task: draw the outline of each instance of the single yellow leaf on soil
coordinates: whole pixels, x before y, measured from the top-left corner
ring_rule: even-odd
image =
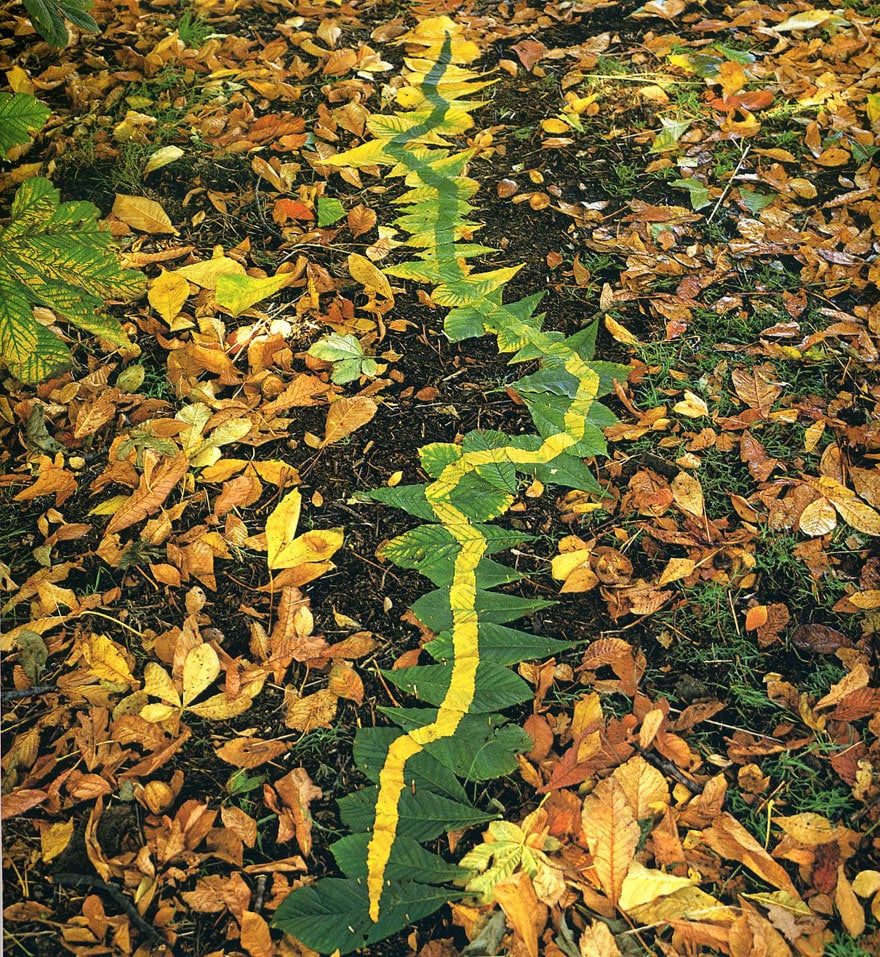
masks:
[[[585,928],[579,943],[579,949],[581,957],[622,957],[621,952],[616,943],[611,931],[605,923],[599,920],[594,920],[591,925]]]
[[[351,253],[348,258],[347,263],[351,277],[363,285],[368,292],[375,292],[393,302],[394,298],[390,284],[386,276],[372,263],[366,258],[356,253]]]
[[[684,472],[679,472],[671,483],[671,488],[675,502],[682,510],[698,517],[703,517],[705,513],[704,498],[702,488],[699,481],[694,477]]]
[[[336,715],[338,704],[338,697],[327,689],[322,689],[311,695],[293,700],[288,707],[285,719],[286,726],[294,730],[305,732],[320,728],[330,728]]]
[[[331,528],[331,529],[311,531],[303,534],[282,548],[269,563],[269,567],[274,570],[278,569],[295,568],[304,564],[326,562],[342,546],[344,539],[344,533],[342,528]]]
[[[250,957],[274,957],[276,950],[274,942],[272,941],[268,923],[262,916],[246,909],[241,916],[241,931],[240,942],[242,947]]]
[[[148,198],[121,194],[116,194],[112,212],[119,219],[134,229],[151,234],[171,234],[178,235],[163,207],[157,202]]]
[[[657,583],[660,586],[685,578],[692,574],[696,566],[694,560],[687,558],[673,558],[668,563],[664,569]]]
[[[242,693],[235,697],[230,697],[223,691],[189,707],[188,711],[208,720],[225,720],[240,715],[252,705],[253,699],[250,695]]]
[[[40,836],[42,862],[48,863],[64,851],[73,835],[74,825],[73,817],[65,821],[57,822],[41,829]]]
[[[847,596],[849,602],[859,609],[866,610],[872,610],[880,608],[880,589],[866,589]]]
[[[692,882],[687,877],[680,877],[657,870],[647,868],[636,861],[633,861],[624,880],[619,903],[620,909],[625,912],[681,890],[692,886]]]
[[[325,428],[325,436],[319,447],[323,448],[346,437],[354,431],[369,422],[376,414],[378,407],[376,402],[368,396],[352,396],[339,399],[331,405],[328,411]]]
[[[826,498],[819,498],[805,506],[798,519],[798,527],[800,531],[809,536],[814,537],[824,535],[832,531],[837,525],[837,516],[834,508]]]
[[[539,951],[538,947],[539,937],[545,926],[550,909],[538,900],[531,878],[523,870],[495,885],[494,892],[495,900],[501,907],[516,935],[522,939],[529,957],[538,957]]]
[[[191,288],[188,281],[177,273],[163,270],[159,277],[151,282],[149,288],[147,296],[149,302],[166,324],[170,324],[173,319],[178,315],[190,293]]]
[[[626,327],[610,316],[606,315],[603,320],[606,328],[613,338],[622,343],[635,346],[640,344],[639,340]]]
[[[190,650],[184,662],[182,678],[183,692],[183,704],[185,708],[212,684],[220,674],[221,668],[217,653],[210,644],[201,644]]]
[[[166,146],[158,149],[153,152],[148,159],[143,171],[144,178],[151,173],[179,159],[184,155],[184,151],[180,147],[174,146]]]
[[[87,664],[91,673],[99,679],[119,684],[135,684],[135,680],[131,672],[123,651],[110,639],[103,635],[93,634],[84,639],[80,647],[83,658]]]
[[[205,289],[215,290],[220,276],[227,275],[245,275],[245,267],[237,261],[225,256],[221,246],[215,248],[213,257],[209,260],[195,263],[180,268],[174,273]]]
[[[636,818],[641,821],[663,812],[664,808],[669,805],[669,789],[663,774],[640,756],[636,755],[614,770],[612,776],[619,784]],[[663,717],[662,709],[654,709],[645,716],[642,727],[649,725],[649,718],[657,712]],[[654,727],[660,727],[655,720]]]
[[[699,417],[709,416],[709,411],[706,402],[700,397],[691,391],[686,389],[684,393],[685,399],[673,405],[673,411],[681,415],[694,418]]]
[[[302,497],[298,489],[294,489],[285,496],[267,519],[265,528],[268,551],[267,561],[270,568],[280,567],[275,563],[282,550],[294,540],[300,516]]]
[[[839,913],[845,929],[852,937],[857,938],[865,931],[866,921],[864,911],[855,894],[851,885],[846,876],[843,863],[838,866],[838,879],[835,894],[835,905]]]

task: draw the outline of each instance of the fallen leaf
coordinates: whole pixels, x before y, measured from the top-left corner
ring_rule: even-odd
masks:
[[[377,403],[369,396],[342,397],[335,401],[329,408],[325,425],[325,435],[319,447],[324,448],[346,437],[359,428],[371,421],[378,409]]]
[[[173,226],[170,219],[160,203],[145,197],[134,196],[117,193],[112,209],[113,214],[123,222],[135,229],[151,234],[169,234],[178,235],[178,231]]]

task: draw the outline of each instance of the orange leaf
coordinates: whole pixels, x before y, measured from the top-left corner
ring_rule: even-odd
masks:
[[[288,745],[283,741],[241,737],[230,740],[217,749],[215,753],[222,760],[236,767],[250,769],[257,767],[275,759],[288,750]]]
[[[368,396],[341,397],[329,407],[325,429],[325,436],[319,447],[323,448],[346,437],[354,431],[369,422],[376,414],[378,407],[376,402]]]
[[[547,906],[538,900],[532,881],[524,871],[520,871],[509,878],[496,884],[494,890],[495,899],[501,907],[514,931],[524,942],[526,953],[531,957],[538,957],[539,952],[538,947],[539,935],[546,923],[549,911]]]
[[[593,792],[584,800],[582,808],[582,824],[597,875],[603,891],[616,907],[619,898],[623,882],[634,856],[640,838],[640,829],[621,784],[612,777],[599,782]]]
[[[275,783],[274,787],[279,796],[292,813],[296,834],[297,843],[305,856],[309,856],[311,849],[312,818],[308,807],[312,801],[323,797],[323,791],[314,785],[305,769],[300,767],[294,769]]]
[[[268,924],[263,917],[254,912],[246,910],[241,914],[241,935],[240,942],[245,951],[252,957],[273,957],[276,951],[271,936]]]
[[[169,495],[188,471],[190,461],[182,451],[173,459],[164,461],[149,474],[145,473],[141,478],[138,487],[111,519],[105,531],[105,536],[120,531],[133,525],[159,510]]]

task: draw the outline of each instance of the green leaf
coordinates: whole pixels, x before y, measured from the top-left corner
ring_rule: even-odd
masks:
[[[480,824],[497,816],[464,803],[455,801],[424,789],[413,794],[410,789],[404,789],[400,797],[398,833],[420,842],[426,842],[446,832]],[[373,826],[378,789],[374,787],[367,787],[341,798],[338,803],[341,819],[352,832],[367,832]],[[428,709],[418,709],[419,715],[436,714]]]
[[[425,485],[419,484],[375,489],[361,494],[358,497],[378,502],[401,509],[423,520],[433,521],[436,517],[431,506],[425,496]]]
[[[30,94],[24,93],[0,93],[0,157],[5,158],[12,147],[30,142],[31,138],[42,128],[51,113],[51,108]]]
[[[682,178],[671,181],[672,186],[685,189],[689,191],[692,208],[697,211],[711,204],[711,198],[709,190],[706,184],[694,177]]]
[[[324,227],[329,226],[337,222],[346,215],[345,209],[342,203],[336,198],[319,197],[317,201],[318,217],[318,227]]]
[[[46,179],[36,176],[22,184],[13,200],[10,222],[0,234],[0,355],[0,360],[21,380],[32,384],[48,377],[71,360],[67,347],[33,317],[33,306],[45,306],[73,325],[119,346],[130,344],[127,336],[116,319],[102,313],[105,298],[132,300],[142,294],[145,280],[138,271],[121,269],[110,244],[110,234],[97,225],[98,210],[89,202],[59,202],[59,191]]]
[[[406,766],[406,784],[417,791],[430,791],[455,802],[469,804],[467,793],[452,772],[424,751],[409,759]],[[353,758],[356,765],[373,783],[377,783],[392,742],[403,735],[399,729],[391,727],[360,728],[356,734],[353,750]]]
[[[57,48],[65,48],[69,40],[68,32],[64,21],[68,20],[86,32],[99,32],[98,23],[86,12],[93,6],[91,0],[22,0],[34,27],[49,44]]]
[[[752,190],[741,186],[739,189],[739,195],[750,212],[756,214],[773,203],[776,198],[776,194],[767,194]]]
[[[481,658],[499,665],[509,666],[527,660],[539,660],[558,654],[573,646],[573,642],[539,636],[505,626],[489,622],[479,622],[479,646]],[[436,638],[426,644],[424,648],[435,660],[444,661],[453,659],[451,631],[447,630],[438,634]]]
[[[258,302],[274,294],[287,285],[290,280],[289,274],[277,274],[271,277],[252,277],[246,274],[223,273],[217,277],[215,298],[218,305],[229,311],[235,318]]]
[[[338,384],[344,384],[359,378],[361,374],[376,375],[376,364],[373,359],[364,355],[361,344],[355,336],[347,334],[330,333],[311,346],[307,353],[324,361],[333,363],[332,381]]]
[[[480,620],[501,624],[519,619],[556,603],[537,599],[527,599],[478,589],[476,597],[476,609]],[[413,612],[420,621],[432,631],[438,632],[452,628],[452,613],[450,608],[448,591],[439,589],[430,592],[420,598],[411,606]]]
[[[535,693],[526,682],[509,669],[490,662],[481,662],[477,667],[474,699],[468,713],[491,713],[508,708],[532,699]],[[451,662],[446,664],[423,665],[406,668],[384,670],[383,675],[394,685],[426,702],[438,706],[442,703],[449,687],[453,666]]]
[[[672,151],[678,148],[680,138],[692,124],[692,120],[684,120],[680,121],[661,116],[660,120],[662,129],[656,136],[649,150],[650,153],[660,153]]]
[[[485,781],[511,773],[518,767],[516,754],[531,749],[532,741],[522,729],[507,722],[497,715],[476,714],[463,716],[454,736],[425,745],[425,750],[439,762],[464,780]],[[435,721],[437,713],[435,709],[421,708],[381,708],[379,709],[407,732]]]
[[[347,953],[383,939],[426,917],[459,895],[446,888],[408,882],[390,885],[383,894],[381,919],[374,924],[369,917],[366,884],[352,879],[325,878],[313,885],[297,888],[279,905],[272,922],[273,926],[294,937],[308,947],[326,954],[336,951]]]
[[[424,884],[452,882],[463,878],[463,871],[459,866],[447,863],[442,857],[426,850],[418,843],[410,838],[399,835],[394,843],[385,873],[385,879],[392,882],[413,881]],[[371,835],[367,833],[347,835],[330,846],[339,869],[348,877],[365,881],[367,874],[367,849]]]

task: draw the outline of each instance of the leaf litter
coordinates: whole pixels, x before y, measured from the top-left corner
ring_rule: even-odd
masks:
[[[597,313],[604,325],[600,354],[628,364],[607,462],[595,463],[604,493],[572,492],[554,501],[539,481],[523,490],[510,522],[545,534],[550,548],[520,545],[525,594],[570,595],[531,626],[583,643],[578,651],[519,669],[536,694],[521,720],[534,744],[497,796],[504,818],[437,846],[473,871],[447,912],[379,953],[458,954],[496,906],[505,916],[511,953],[822,953],[845,940],[871,954],[878,940],[878,573],[876,199],[873,21],[855,5],[832,11],[795,4],[692,8],[678,0],[633,7],[610,3],[472,5],[455,12],[499,79],[472,135],[485,242],[526,267],[508,283],[512,293],[547,287],[550,320],[569,333]],[[376,722],[375,705],[398,701],[373,665],[412,665],[413,629],[398,620],[416,591],[372,554],[394,531],[354,494],[417,473],[416,448],[475,426],[515,429],[522,399],[505,368],[477,346],[452,347],[437,334],[443,314],[424,291],[380,272],[394,258],[393,185],[353,168],[331,177],[326,159],[369,139],[369,116],[382,113],[401,62],[395,38],[446,5],[420,2],[405,14],[345,3],[275,5],[198,3],[185,17],[101,7],[103,36],[83,35],[61,54],[4,52],[7,82],[48,99],[60,123],[24,155],[33,175],[53,174],[66,200],[96,199],[129,267],[147,273],[148,298],[112,312],[142,353],[106,353],[69,337],[75,366],[34,389],[8,384],[2,400],[4,513],[5,863],[7,945],[32,953],[84,953],[149,953],[160,939],[176,953],[305,954],[269,926],[288,890],[332,870],[322,835],[339,829],[332,800],[360,787],[343,754],[353,725]],[[314,345],[332,334],[347,350],[322,354]],[[29,24],[18,10],[5,15],[27,40]],[[6,202],[18,181],[0,172]]]

